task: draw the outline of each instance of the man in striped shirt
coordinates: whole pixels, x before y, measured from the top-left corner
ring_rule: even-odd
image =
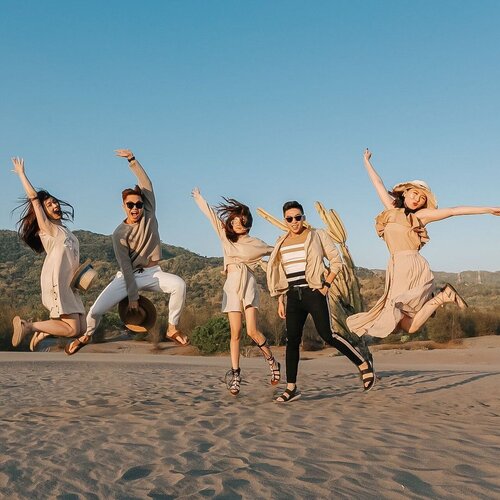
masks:
[[[279,239],[270,257],[267,269],[267,279],[271,296],[278,296],[278,315],[286,321],[287,340],[286,361],[287,386],[285,392],[274,401],[279,402],[288,402],[297,399],[301,396],[296,383],[303,329],[307,316],[311,315],[318,333],[326,343],[336,348],[357,366],[361,374],[364,389],[369,390],[373,387],[375,380],[373,369],[369,360],[365,360],[361,353],[344,338],[332,331],[327,296],[331,285],[337,274],[342,268],[343,264],[334,243],[324,230],[310,229],[304,226],[305,215],[301,204],[296,201],[291,201],[284,204],[283,211],[288,232]],[[324,259],[329,261],[329,269],[325,266]]]

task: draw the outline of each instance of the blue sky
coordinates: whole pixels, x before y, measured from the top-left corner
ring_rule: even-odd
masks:
[[[10,156],[24,156],[27,173],[35,186],[44,187],[75,205],[75,227],[109,235],[122,219],[120,191],[135,183],[125,161],[113,157],[114,148],[131,148],[155,182],[161,240],[206,255],[221,255],[218,240],[190,197],[191,188],[198,185],[209,202],[217,203],[222,195],[237,198],[254,208],[263,207],[278,216],[283,202],[293,198],[302,202],[312,224],[321,225],[312,205],[317,199],[338,211],[349,233],[348,244],[358,266],[384,269],[388,251],[373,229],[374,218],[382,208],[363,168],[362,153],[367,146],[373,150],[373,163],[388,186],[407,179],[426,179],[437,195],[440,206],[475,205],[500,205],[498,143],[500,124],[498,89],[500,78],[500,3],[496,1],[235,1],[39,1],[1,0],[1,33],[0,149],[4,164],[0,177],[4,192],[0,202],[0,228],[14,229],[16,218],[10,214],[22,192],[18,179],[10,170]],[[431,240],[423,252],[434,270],[458,271],[472,269],[500,270],[500,218],[480,216],[448,220],[429,225]],[[279,234],[275,228],[256,216],[252,234],[272,243]]]

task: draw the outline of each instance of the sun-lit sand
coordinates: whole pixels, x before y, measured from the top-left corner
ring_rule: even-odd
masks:
[[[328,498],[498,498],[500,490],[500,336],[468,340],[460,349],[424,351],[376,351],[375,362],[381,379],[371,392],[364,394],[349,362],[328,349],[320,354],[303,353],[299,383],[303,399],[283,406],[271,402],[277,390],[269,385],[267,367],[261,358],[244,358],[242,364],[244,382],[240,397],[230,397],[222,381],[229,364],[228,357],[202,357],[147,354],[148,345],[130,342],[93,346],[70,358],[63,353],[0,353],[1,392],[0,489],[1,498]],[[93,352],[97,348],[116,352]],[[177,347],[165,352],[178,352]]]

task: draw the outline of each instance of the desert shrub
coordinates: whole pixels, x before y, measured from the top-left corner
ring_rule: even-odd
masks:
[[[495,334],[498,335],[500,334],[500,315],[498,312],[466,311],[463,315],[465,319],[472,321],[474,325],[474,336],[478,336],[491,335]]]
[[[192,344],[199,349],[202,354],[211,354],[228,351],[230,344],[230,328],[228,318],[225,316],[218,315],[210,319],[203,325],[195,327],[191,334],[190,339]]]
[[[445,342],[464,337],[465,333],[462,329],[459,319],[459,313],[454,309],[445,309],[436,311],[436,316],[428,321],[425,328],[426,328],[428,339],[438,342]]]

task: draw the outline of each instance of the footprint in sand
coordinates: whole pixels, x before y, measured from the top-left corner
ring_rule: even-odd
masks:
[[[129,469],[124,473],[121,479],[127,481],[132,481],[146,477],[152,472],[152,467],[137,466]]]

